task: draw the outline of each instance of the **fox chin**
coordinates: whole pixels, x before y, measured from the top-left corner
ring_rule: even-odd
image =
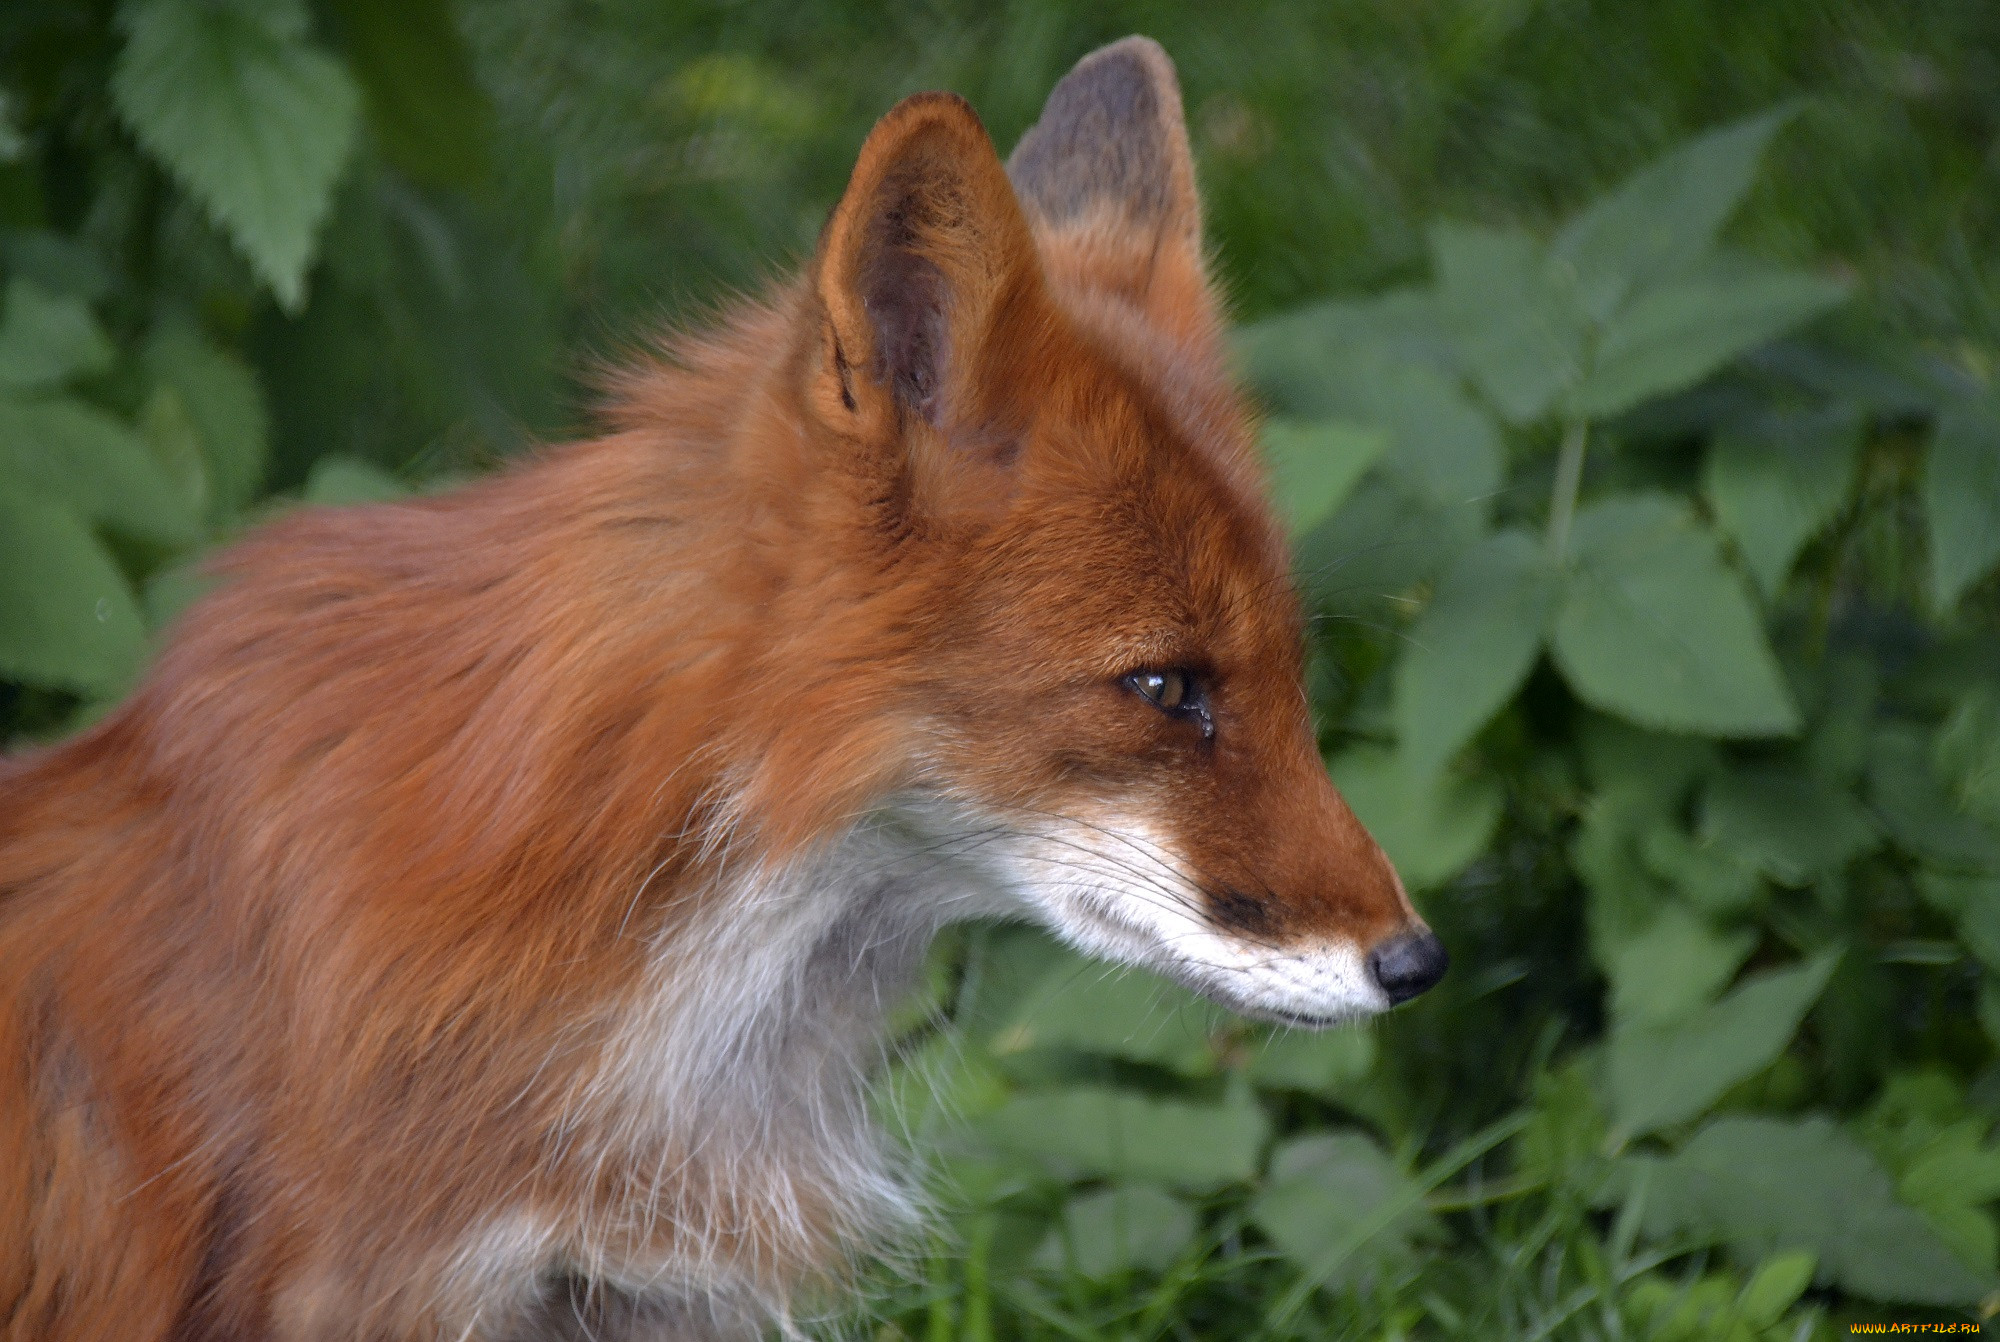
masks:
[[[602,431],[450,493],[411,501],[286,513],[218,558],[220,585],[181,620],[130,700],[79,737],[0,763],[0,1326],[6,1339],[633,1339],[755,1336],[909,1215],[910,1197],[867,1122],[882,1017],[941,925],[972,916],[1028,917],[1086,953],[1155,969],[1246,1014],[1313,1027],[1378,1013],[1436,983],[1447,956],[1323,770],[1302,691],[1302,621],[1245,405],[1229,373],[1177,81],[1164,51],[1135,36],[1084,57],[1003,164],[970,106],[947,93],[909,97],[876,124],[802,274],[613,377]]]

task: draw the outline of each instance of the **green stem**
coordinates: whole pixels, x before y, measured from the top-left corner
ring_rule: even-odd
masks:
[[[1588,439],[1588,422],[1583,420],[1569,422],[1565,429],[1552,491],[1548,532],[1548,546],[1552,559],[1559,564],[1565,559],[1568,536],[1578,494]]]

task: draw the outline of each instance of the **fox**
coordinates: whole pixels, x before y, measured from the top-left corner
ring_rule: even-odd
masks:
[[[606,380],[599,431],[438,495],[277,515],[219,556],[216,586],[177,622],[129,698],[78,736],[0,759],[0,1330],[10,1342],[182,1342],[741,1338],[777,1327],[917,1213],[909,1179],[869,1116],[889,1011],[942,927],[967,918],[1029,919],[1086,954],[1155,971],[1248,1016],[1314,1029],[1382,1012],[1437,983],[1448,955],[1325,772],[1302,686],[1304,618],[1257,449],[1255,410],[1231,371],[1175,68],[1158,44],[1133,36],[1085,56],[1003,163],[972,107],[947,92],[909,96],[875,124],[806,264],[696,333],[665,337]]]

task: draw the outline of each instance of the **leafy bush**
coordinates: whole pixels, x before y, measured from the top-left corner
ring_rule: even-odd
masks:
[[[1152,28],[1184,58],[1222,260],[1255,316],[1239,339],[1312,612],[1312,688],[1330,768],[1458,959],[1442,988],[1374,1028],[1308,1036],[1246,1024],[1147,976],[1084,963],[1023,928],[972,928],[947,940],[902,1024],[881,1107],[934,1169],[945,1213],[917,1259],[878,1274],[866,1327],[885,1337],[1829,1338],[1846,1319],[1984,1316],[1995,1304],[2000,1085],[2000,434],[1983,220],[1964,218],[1987,140],[1939,112],[1898,117],[1845,84],[1834,103],[1782,104],[1824,31],[1736,24],[1727,5],[1492,19],[1486,7],[1355,7],[1352,18],[1272,2],[1221,37],[1180,17],[937,9],[921,41],[838,4],[711,13],[608,4],[586,17],[520,0],[455,19],[439,0],[124,0],[115,6],[17,6],[0,17],[0,731],[17,740],[68,731],[117,699],[197,583],[198,555],[293,498],[350,502],[456,477],[567,421],[558,349],[601,340],[673,283],[704,293],[809,240],[869,118],[909,86],[946,83],[975,93],[1004,143],[1069,58],[1126,28]],[[1563,109],[1643,103],[1671,133],[1713,48],[1770,54],[1760,113],[1684,141],[1566,217],[1548,203],[1602,184],[1600,171],[1465,147],[1564,144]],[[1980,7],[1935,5],[1916,26],[1857,8],[1839,38],[1902,79],[1979,45]],[[1338,73],[1369,99],[1338,129],[1309,93]],[[1766,161],[1811,134],[1816,178]],[[1658,25],[1644,59],[1610,37],[1633,21]],[[1809,218],[1850,264],[1812,264]],[[1992,99],[1955,108],[1975,128],[2000,118]],[[1934,171],[1904,192],[1897,155]]]

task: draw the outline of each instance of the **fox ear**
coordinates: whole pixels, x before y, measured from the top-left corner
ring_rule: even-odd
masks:
[[[1174,287],[1189,286],[1202,307],[1209,303],[1202,259],[1201,211],[1174,63],[1156,41],[1133,35],[1087,54],[1054,88],[1037,123],[1021,138],[1008,161],[1008,172],[1037,233],[1053,242],[1051,264],[1066,259],[1077,267],[1079,279],[1115,289],[1150,309],[1172,304]]]
[[[929,93],[906,98],[881,119],[864,143],[849,183],[822,236],[814,272],[825,320],[818,397],[823,414],[850,419],[853,428],[870,437],[893,431],[910,415],[936,428],[975,409],[964,403],[979,388],[975,370],[988,349],[996,320],[1011,302],[1039,281],[1033,239],[995,150],[971,106],[953,94]]]

